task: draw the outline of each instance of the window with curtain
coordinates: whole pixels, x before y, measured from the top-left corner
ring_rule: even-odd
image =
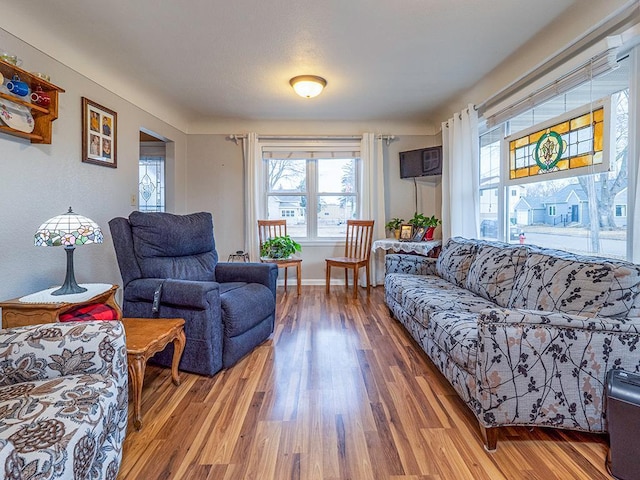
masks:
[[[346,220],[359,218],[361,195],[361,162],[359,152],[355,144],[346,149],[344,145],[325,145],[302,149],[283,145],[263,147],[263,160],[265,175],[263,219],[287,219],[287,233],[295,238],[317,240],[343,238],[346,234]]]
[[[572,90],[557,96],[480,134],[480,160],[481,218],[495,220],[500,228],[494,236],[500,239],[515,242],[521,241],[511,232],[514,228],[524,233],[525,243],[563,249],[583,254],[593,254],[626,259],[628,218],[626,214],[627,198],[627,152],[629,97],[629,68],[627,60],[622,60],[616,69],[582,83]],[[600,99],[611,108],[601,108]]]

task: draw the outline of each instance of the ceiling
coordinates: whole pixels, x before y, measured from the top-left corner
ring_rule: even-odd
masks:
[[[180,2],[160,2],[149,0],[47,0],[23,0],[3,5],[4,14],[20,15],[50,35],[51,45],[74,51],[88,69],[108,71],[144,94],[181,109],[190,119],[223,118],[254,120],[375,121],[428,121],[431,113],[474,84],[577,0],[315,0],[192,0]],[[324,92],[313,100],[296,97],[288,82],[291,77],[303,74],[322,75],[329,82]]]

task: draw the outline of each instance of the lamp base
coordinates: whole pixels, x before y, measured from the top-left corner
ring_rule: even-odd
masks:
[[[65,280],[61,288],[52,292],[51,295],[55,296],[82,293],[87,291],[87,289],[78,285],[75,279],[74,273],[73,258],[74,246],[64,246],[67,256],[67,267]]]

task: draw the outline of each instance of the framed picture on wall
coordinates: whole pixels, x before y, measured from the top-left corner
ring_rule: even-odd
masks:
[[[117,113],[82,96],[82,162],[89,163],[115,168],[117,167]]]

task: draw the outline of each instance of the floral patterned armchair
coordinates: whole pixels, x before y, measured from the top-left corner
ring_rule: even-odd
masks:
[[[0,330],[0,479],[104,479],[115,480],[119,469],[127,423],[128,393],[126,351],[124,329],[120,322],[101,321],[46,324]]]

